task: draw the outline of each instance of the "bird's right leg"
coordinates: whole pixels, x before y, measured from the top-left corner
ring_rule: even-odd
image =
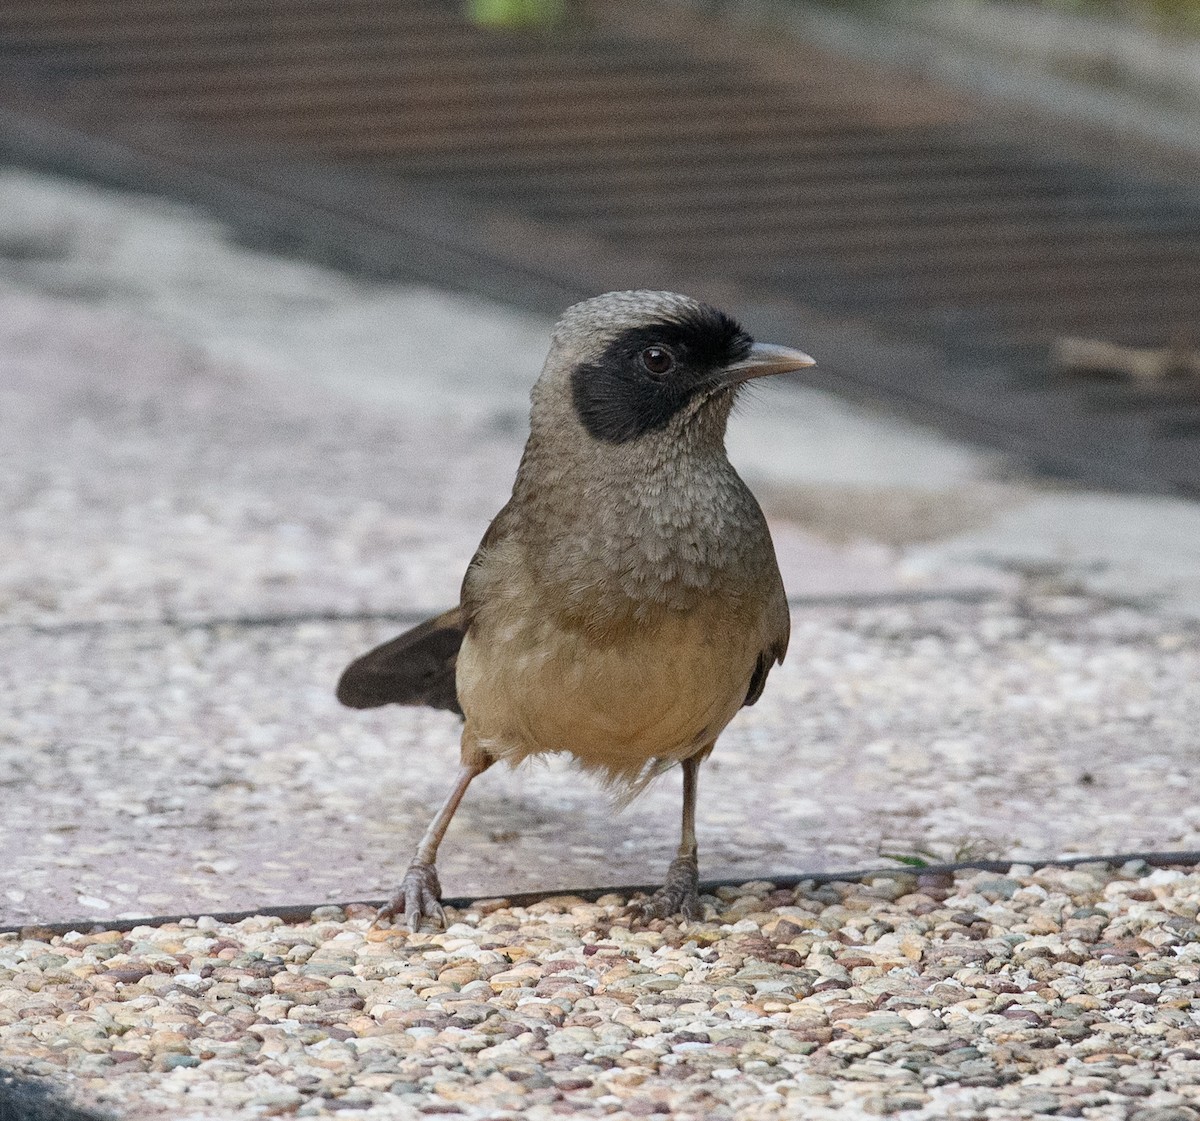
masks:
[[[445,916],[440,900],[441,890],[435,864],[438,848],[454,814],[471,781],[490,766],[491,759],[479,763],[464,764],[460,769],[452,790],[422,837],[412,861],[394,897],[377,912],[375,922],[394,918],[402,913],[406,915],[409,929],[416,932],[423,917],[431,917],[440,925],[445,926]]]

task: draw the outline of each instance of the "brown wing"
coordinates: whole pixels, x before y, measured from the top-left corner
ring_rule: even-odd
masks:
[[[776,583],[768,616],[768,633],[772,636],[758,656],[743,705],[748,706],[755,704],[762,694],[769,674],[775,664],[781,664],[784,659],[790,639],[790,612],[782,582],[776,565],[775,575]]]
[[[783,647],[773,646],[762,652],[758,656],[743,705],[748,706],[755,704],[762,694],[770,671],[774,665],[782,662],[786,647],[786,642]]]
[[[500,510],[489,525],[464,575],[460,593],[460,607],[463,613],[465,627],[470,626],[480,606],[478,593],[476,576],[488,549],[501,542],[512,533],[514,526],[513,500],[511,500]]]
[[[371,708],[387,704],[422,705],[462,713],[456,694],[456,660],[466,629],[466,621],[462,609],[457,607],[425,622],[356,659],[343,672],[337,686],[337,698],[342,704],[355,708]]]
[[[341,675],[336,691],[339,702],[354,708],[369,708],[392,704],[435,707],[464,715],[457,699],[456,680],[457,655],[477,607],[470,593],[471,574],[479,564],[484,551],[507,535],[511,527],[510,502],[498,514],[489,526],[469,566],[464,580],[460,606],[433,618],[376,648],[352,662]]]

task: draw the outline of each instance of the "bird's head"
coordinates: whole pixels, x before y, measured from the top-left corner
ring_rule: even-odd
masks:
[[[617,446],[657,435],[672,439],[700,429],[720,440],[738,388],[748,380],[811,366],[815,360],[798,350],[755,342],[731,316],[689,297],[667,292],[627,291],[604,294],[569,307],[556,325],[550,354],[533,396],[535,429],[540,421],[578,424],[592,440]]]

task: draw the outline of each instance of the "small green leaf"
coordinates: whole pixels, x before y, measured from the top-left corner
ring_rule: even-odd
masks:
[[[895,853],[880,853],[881,857],[892,860],[911,867],[920,868],[924,868],[929,866],[929,862],[918,856],[897,854]]]

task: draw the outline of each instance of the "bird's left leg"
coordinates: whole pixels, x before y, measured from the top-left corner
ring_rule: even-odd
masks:
[[[698,890],[698,849],[695,831],[695,814],[699,767],[711,750],[710,746],[682,762],[683,780],[683,797],[681,839],[677,855],[669,867],[664,885],[649,898],[634,905],[644,918],[664,918],[678,913],[690,921],[703,917]]]

